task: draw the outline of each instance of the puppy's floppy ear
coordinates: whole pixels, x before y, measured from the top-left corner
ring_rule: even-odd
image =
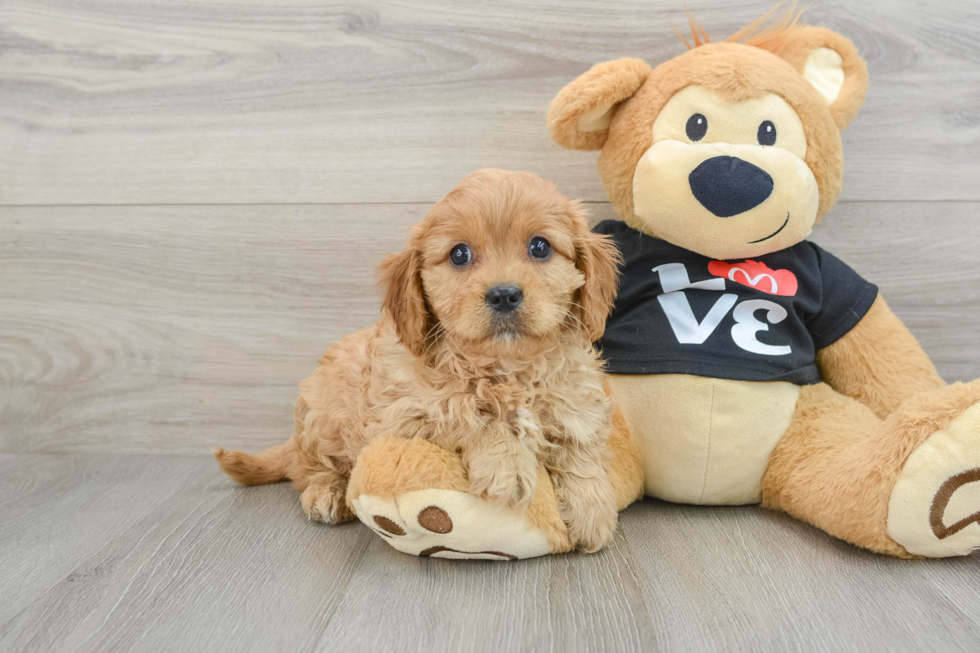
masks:
[[[579,150],[597,150],[602,148],[608,135],[608,127],[617,104],[633,96],[642,85],[652,70],[646,63],[638,59],[625,58],[598,64],[563,88],[550,104],[547,120],[548,129],[552,140],[562,147]]]
[[[389,254],[378,267],[378,275],[385,294],[382,303],[383,311],[392,317],[397,335],[404,346],[417,356],[424,355],[426,337],[432,321],[432,316],[428,309],[424,293],[421,275],[421,255],[416,244],[417,234],[413,234],[404,250],[399,254]]]
[[[610,237],[594,233],[589,228],[583,212],[577,203],[572,203],[569,211],[576,225],[575,232],[576,265],[585,278],[585,282],[578,292],[576,312],[583,330],[590,341],[596,341],[603,335],[607,318],[612,309],[616,295],[619,277],[618,265],[621,261],[621,255]]]
[[[824,99],[839,130],[844,130],[861,109],[868,87],[868,73],[866,64],[851,41],[842,35],[822,27],[800,26],[789,31],[774,52],[796,68]]]

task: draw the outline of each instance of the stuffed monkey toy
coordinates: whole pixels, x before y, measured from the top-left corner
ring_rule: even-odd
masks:
[[[946,385],[922,349],[872,285],[838,259],[806,239],[815,223],[835,204],[841,189],[843,161],[840,133],[859,111],[869,82],[865,63],[845,36],[790,19],[764,29],[760,20],[723,42],[713,43],[695,22],[689,51],[652,69],[643,60],[623,59],[599,64],[566,86],[552,102],[546,121],[553,141],[572,150],[601,150],[597,168],[620,221],[605,221],[596,229],[615,238],[624,257],[618,300],[599,344],[607,361],[608,380],[621,411],[610,442],[613,476],[621,509],[642,493],[671,501],[695,504],[758,504],[786,512],[867,550],[900,557],[968,555],[980,542],[980,382]],[[510,559],[568,550],[570,546],[546,477],[526,514],[497,510],[466,493],[465,477],[457,457],[420,441],[383,440],[363,451],[347,496],[368,526],[390,523],[389,544],[413,554]],[[430,507],[438,507],[442,534],[420,523]]]

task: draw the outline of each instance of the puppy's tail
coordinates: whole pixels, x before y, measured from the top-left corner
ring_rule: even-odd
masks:
[[[265,450],[257,455],[253,455],[238,451],[227,451],[221,448],[215,448],[212,453],[224,472],[240,483],[247,485],[260,485],[274,483],[287,479],[290,458],[296,451],[295,438],[291,437],[287,442]]]

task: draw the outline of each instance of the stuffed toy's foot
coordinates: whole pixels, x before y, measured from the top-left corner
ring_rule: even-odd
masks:
[[[520,511],[492,505],[468,492],[469,485],[460,458],[425,440],[393,438],[375,440],[361,452],[348,484],[347,499],[361,521],[397,550],[414,555],[463,559],[513,560],[567,551],[572,547],[565,524],[560,518],[553,483],[544,468],[540,467],[536,494],[526,510]]]
[[[910,553],[930,557],[941,557],[965,555],[980,547],[980,400],[962,410],[962,406],[948,406],[958,413],[943,427],[933,433],[910,454],[895,484],[890,497],[888,515],[888,529],[890,536]],[[959,394],[974,385],[972,395],[980,394],[980,382],[975,381],[970,384],[951,386],[948,391]],[[935,393],[938,400],[946,399],[945,393]]]
[[[912,396],[883,421],[868,408],[822,384],[803,387],[791,427],[773,452],[763,483],[763,506],[788,512],[840,538],[877,552],[900,557],[943,557],[969,554],[980,544],[980,381],[960,383]]]

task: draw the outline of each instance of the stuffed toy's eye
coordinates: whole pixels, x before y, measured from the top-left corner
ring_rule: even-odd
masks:
[[[706,117],[702,114],[696,113],[690,117],[686,125],[686,131],[687,135],[691,141],[699,141],[705,136],[708,126]]]
[[[462,267],[470,263],[472,259],[471,249],[466,244],[457,244],[452,250],[450,254],[450,260],[452,264],[457,267]]]
[[[775,125],[771,121],[767,120],[760,124],[757,135],[757,139],[760,145],[766,146],[770,146],[775,144],[777,136]]]
[[[542,237],[534,237],[530,242],[528,247],[530,256],[535,259],[542,260],[547,260],[551,255],[552,249],[550,243]]]

